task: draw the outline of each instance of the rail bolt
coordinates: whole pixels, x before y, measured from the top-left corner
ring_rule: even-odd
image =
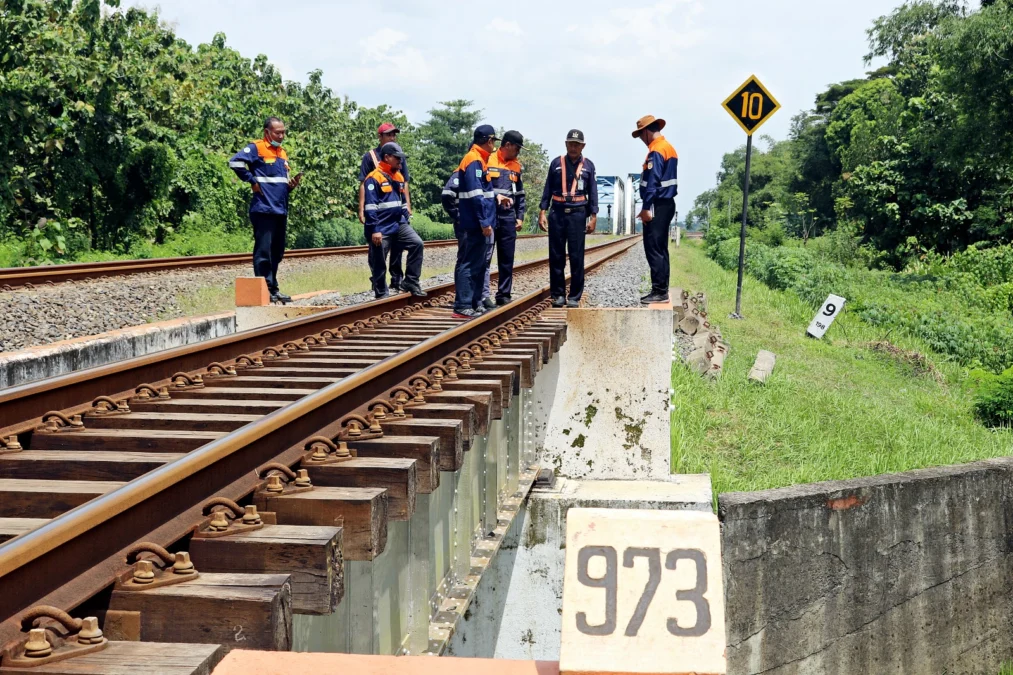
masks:
[[[230,524],[223,511],[217,511],[213,512],[211,520],[209,524],[209,528],[214,531],[223,531],[228,529]]]
[[[337,457],[344,458],[348,458],[352,456],[345,440],[339,440],[337,449],[335,453]]]
[[[82,621],[81,629],[78,634],[78,643],[88,645],[93,644],[97,644],[103,641],[103,632],[99,627],[97,617],[84,617]]]
[[[279,474],[272,474],[267,477],[266,492],[279,493],[284,491],[284,485]]]
[[[137,560],[134,564],[133,577],[133,581],[138,584],[148,584],[154,581],[155,576],[152,562],[149,560]]]
[[[320,462],[327,460],[327,447],[322,443],[314,443],[311,447],[313,448],[313,452],[309,461]]]
[[[376,417],[375,412],[370,418],[369,431],[372,433],[382,433],[382,428],[379,423],[377,416]]]
[[[373,407],[372,411],[373,417],[376,421],[381,421],[386,419],[386,413],[383,406],[380,404],[378,404]],[[371,423],[370,429],[373,430],[373,426]]]
[[[248,525],[257,525],[262,523],[262,520],[257,510],[256,505],[246,505],[244,508],[244,512],[242,519],[243,524]]]
[[[403,399],[403,394],[400,394],[398,398],[394,404],[394,410],[392,414],[393,418],[404,418],[406,415],[404,409],[404,402],[407,399]]]
[[[16,435],[12,435],[7,438],[6,442],[0,441],[0,446],[1,444],[4,450],[13,452],[18,451],[23,449]]]
[[[297,487],[311,487],[312,485],[307,469],[299,469],[297,472],[297,476],[293,483]],[[245,515],[244,517],[244,523],[245,521]]]
[[[29,632],[29,638],[24,647],[26,657],[35,658],[39,658],[49,656],[52,652],[52,646],[47,639],[45,629],[39,628],[32,628]]]
[[[190,557],[188,552],[176,552],[174,555],[174,562],[172,566],[173,573],[179,575],[185,575],[194,574],[196,571]]]
[[[441,383],[444,378],[443,373],[439,370],[435,370],[431,373],[431,377],[433,382],[432,390],[438,392],[443,391]]]

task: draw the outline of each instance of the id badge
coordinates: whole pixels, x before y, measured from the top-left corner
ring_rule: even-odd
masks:
[[[577,190],[581,192],[584,188],[584,184],[583,179],[579,179],[577,185]]]

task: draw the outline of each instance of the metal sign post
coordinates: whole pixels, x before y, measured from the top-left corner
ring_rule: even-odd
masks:
[[[752,139],[753,133],[772,115],[779,109],[780,105],[753,74],[722,103],[723,107],[747,134],[742,217],[741,224],[735,311],[730,318],[742,319],[741,300],[744,268],[745,246],[751,161]]]

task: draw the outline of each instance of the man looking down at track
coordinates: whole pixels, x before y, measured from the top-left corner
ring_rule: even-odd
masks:
[[[636,129],[632,133],[633,138],[640,138],[648,148],[648,153],[643,165],[639,191],[642,201],[642,209],[638,216],[643,223],[643,240],[645,252],[650,270],[652,286],[650,293],[641,299],[642,304],[665,302],[669,300],[670,267],[668,245],[668,233],[675,214],[675,199],[678,187],[677,173],[678,155],[673,147],[660,133],[666,124],[665,119],[658,119],[650,114],[637,121]]]
[[[515,250],[517,233],[522,228],[526,207],[526,201],[522,178],[522,167],[517,158],[523,146],[523,137],[519,132],[513,130],[505,132],[500,148],[490,156],[487,169],[488,177],[497,201],[496,224],[494,231],[494,245],[487,246],[482,305],[487,309],[508,304],[511,299]],[[495,247],[499,274],[495,305],[491,299],[491,259]]]
[[[473,133],[473,144],[459,164],[458,209],[459,224],[457,229],[458,248],[454,279],[455,285],[454,318],[471,319],[481,315],[486,310],[481,305],[482,288],[485,269],[484,265],[487,242],[492,238],[496,219],[495,199],[487,174],[488,159],[495,148],[495,129],[490,125],[479,125]]]
[[[376,298],[388,297],[386,258],[395,243],[407,253],[406,273],[403,284],[405,289],[417,297],[424,297],[428,294],[421,289],[420,280],[424,249],[422,240],[408,223],[403,200],[404,179],[399,170],[404,159],[404,153],[397,143],[387,143],[380,149],[378,166],[366,178],[363,184],[364,194],[364,231],[369,247],[368,259],[371,272],[372,287]]]
[[[289,165],[286,151],[281,147],[286,135],[285,125],[278,117],[267,117],[264,123],[264,134],[261,139],[250,143],[230,159],[229,166],[243,182],[250,183],[253,193],[249,209],[249,215],[254,231],[253,267],[255,275],[265,278],[272,302],[290,302],[292,298],[280,292],[277,277],[277,271],[285,251],[288,204],[289,193],[300,184],[302,172],[289,179]]]
[[[598,198],[594,164],[582,154],[585,143],[583,131],[573,129],[568,132],[565,142],[566,153],[550,162],[541,200],[538,224],[542,230],[548,232],[550,277],[550,291],[553,307],[578,307],[584,287],[584,262],[585,236],[595,231],[598,209]],[[565,267],[567,251],[569,255],[571,278],[568,297],[566,292]]]

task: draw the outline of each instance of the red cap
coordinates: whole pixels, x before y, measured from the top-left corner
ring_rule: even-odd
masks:
[[[382,134],[386,133],[395,132],[399,133],[400,131],[394,124],[390,123],[384,123],[379,126],[378,130],[378,134]]]

